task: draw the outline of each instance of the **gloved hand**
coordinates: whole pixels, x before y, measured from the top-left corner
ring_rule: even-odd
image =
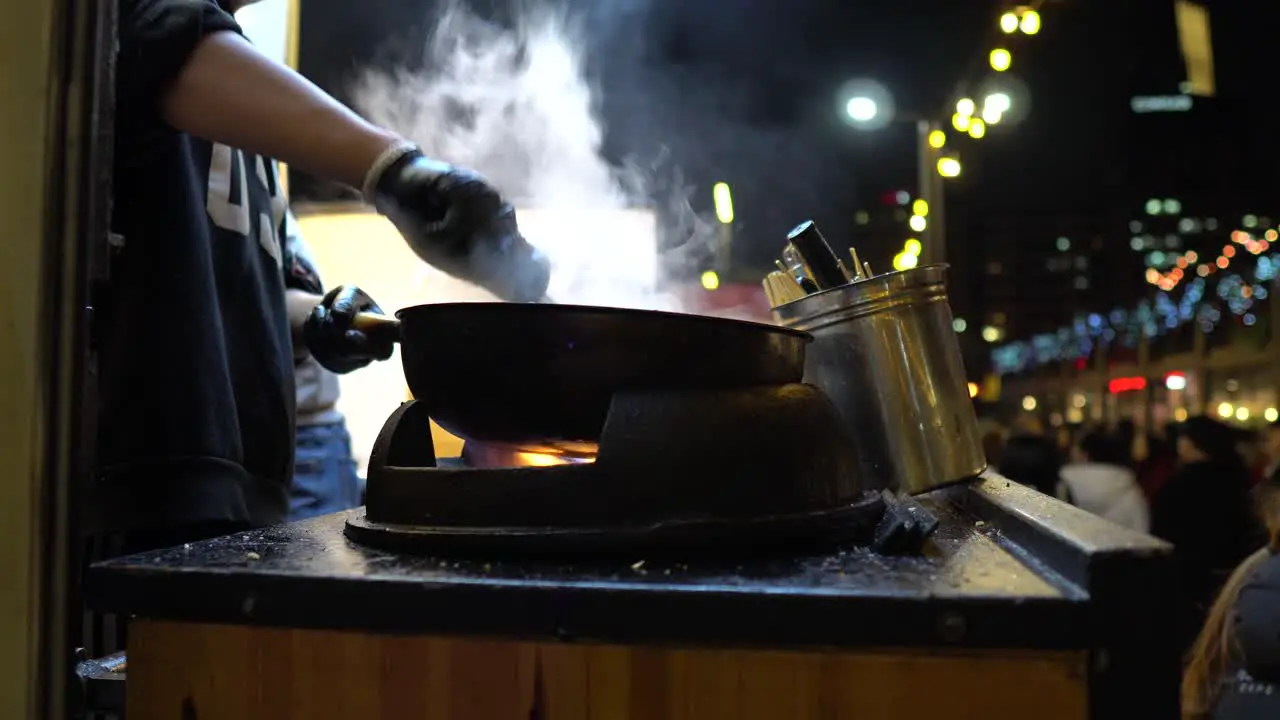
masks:
[[[329,291],[308,316],[303,327],[304,339],[311,354],[321,365],[332,372],[344,374],[369,365],[373,360],[387,360],[394,351],[395,339],[384,334],[368,334],[354,328],[353,319],[357,313],[373,313],[381,315],[382,311],[369,295],[355,286],[340,286]]]
[[[450,275],[485,288],[504,301],[534,302],[544,298],[550,279],[550,262],[520,234],[514,209],[484,178],[474,172],[429,159],[416,149],[405,153],[381,170],[376,163],[364,186],[366,199],[393,222],[416,254],[426,262]]]

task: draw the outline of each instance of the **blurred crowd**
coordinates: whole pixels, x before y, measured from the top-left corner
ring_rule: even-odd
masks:
[[[1188,670],[1184,680],[1184,716],[1189,717],[1255,717],[1237,712],[1241,703],[1266,703],[1259,717],[1280,717],[1280,556],[1280,501],[1280,421],[1259,432],[1241,430],[1204,415],[1149,433],[1139,433],[1129,421],[1108,427],[1059,427],[1050,432],[1035,418],[1023,418],[1007,428],[990,424],[983,439],[990,465],[1003,475],[1126,527],[1170,541],[1182,570],[1183,594],[1178,610],[1179,639],[1189,651]],[[1251,597],[1257,610],[1251,616],[1246,610]]]

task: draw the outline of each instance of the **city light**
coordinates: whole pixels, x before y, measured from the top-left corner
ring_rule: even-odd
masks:
[[[967,132],[972,119],[971,116],[957,112],[952,118],[953,127],[960,132]]]
[[[963,318],[956,318],[952,320],[953,330],[958,333],[964,333],[967,329],[967,321]]]
[[[983,326],[981,333],[983,340],[989,343],[994,343],[1000,340],[1001,334],[1000,330],[993,326]]]
[[[968,132],[971,137],[975,139],[980,139],[985,136],[986,126],[983,120],[976,118],[971,120]]]
[[[922,251],[922,245],[918,239],[912,238],[908,238],[904,243],[903,253],[919,256]]]
[[[912,210],[913,214],[923,217],[927,217],[929,210],[928,202],[923,199],[916,199],[912,204]]]
[[[1244,407],[1238,407],[1235,412],[1234,415],[1237,420],[1243,422],[1248,420],[1250,416],[1250,412],[1248,408]]]
[[[939,149],[945,146],[946,140],[946,136],[944,132],[940,130],[932,130],[928,137],[929,146],[935,149]]]
[[[958,177],[961,173],[961,165],[958,159],[951,157],[943,157],[938,160],[937,167],[938,172],[942,177],[951,178]]]
[[[713,186],[713,197],[715,210],[718,220],[723,224],[732,224],[734,220],[734,212],[732,198],[730,189],[727,183],[719,182]]]
[[[961,115],[966,116],[972,116],[976,109],[976,104],[971,98],[962,98],[956,102],[956,112]]]
[[[1033,396],[1027,395],[1022,398],[1021,405],[1024,411],[1030,412],[1034,411],[1038,404],[1036,400]]]
[[[918,215],[912,215],[908,220],[908,226],[915,232],[923,232],[927,226],[927,222],[924,216]]]
[[[1034,10],[1029,9],[1023,12],[1019,25],[1019,29],[1026,35],[1035,35],[1041,30],[1041,19],[1038,13]]]
[[[1006,12],[999,18],[999,28],[1006,34],[1012,34],[1018,31],[1020,23],[1019,17],[1014,12]]]
[[[1003,72],[1008,70],[1011,66],[1012,59],[1010,51],[1004,48],[995,48],[990,53],[989,58],[989,62],[992,69],[998,72]]]
[[[1001,92],[995,92],[988,95],[984,100],[984,107],[992,107],[996,109],[1001,113],[1006,112],[1012,107],[1012,99],[1007,93]]]
[[[893,257],[892,263],[894,270],[899,271],[912,269],[916,267],[919,259],[917,255],[900,252]]]
[[[968,382],[967,387],[969,394],[970,399],[975,398],[979,392],[979,387],[977,383],[972,382]]]
[[[861,96],[850,97],[846,104],[845,110],[850,119],[858,123],[865,123],[874,120],[878,114],[878,105],[875,100],[869,97]]]
[[[1218,416],[1224,419],[1228,419],[1232,417],[1235,411],[1234,406],[1228,402],[1223,402],[1218,405],[1217,410]]]
[[[994,124],[999,122],[1003,117],[1004,113],[1008,112],[1012,106],[1012,100],[1009,94],[1004,92],[994,92],[984,97],[981,117],[987,124]]]
[[[1264,412],[1264,418],[1268,423],[1273,423],[1280,419],[1280,411],[1273,407],[1271,408],[1267,408]]]
[[[709,291],[715,290],[719,287],[720,281],[718,275],[715,271],[704,271],[701,276],[701,283],[704,288]]]

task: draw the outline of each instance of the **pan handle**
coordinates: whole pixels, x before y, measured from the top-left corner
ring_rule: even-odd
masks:
[[[357,313],[352,319],[352,328],[361,332],[373,338],[386,338],[399,343],[401,323],[398,319],[375,313]]]

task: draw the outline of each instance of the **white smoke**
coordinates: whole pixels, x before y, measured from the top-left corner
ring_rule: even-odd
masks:
[[[496,184],[519,208],[537,208],[537,227],[523,225],[530,240],[550,256],[554,269],[552,296],[558,302],[669,310],[678,308],[678,299],[658,289],[661,271],[686,264],[717,237],[713,226],[690,210],[687,191],[679,187],[671,198],[652,198],[646,192],[648,176],[637,167],[615,168],[602,157],[604,128],[596,110],[595,90],[585,75],[581,26],[561,10],[529,3],[512,30],[482,20],[456,1],[447,3],[425,45],[422,70],[367,71],[353,92],[354,103],[368,118],[418,143],[428,155],[478,170]],[[669,249],[656,267],[652,247],[642,253],[618,240],[617,211],[657,202],[664,211]]]

